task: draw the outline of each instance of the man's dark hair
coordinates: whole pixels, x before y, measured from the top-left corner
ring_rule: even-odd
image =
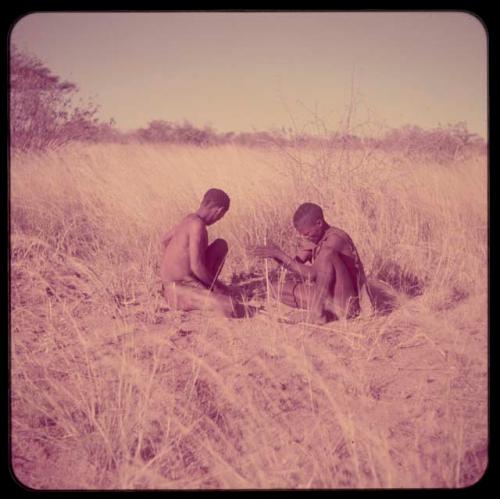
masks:
[[[227,210],[229,209],[230,199],[228,195],[223,191],[219,189],[215,188],[210,188],[204,195],[202,200],[202,204],[207,205],[205,204],[210,204],[217,207],[221,207]]]
[[[323,211],[321,207],[313,203],[306,202],[300,205],[295,212],[293,216],[293,223],[295,228],[299,222],[303,222],[314,223],[319,219],[323,219]]]

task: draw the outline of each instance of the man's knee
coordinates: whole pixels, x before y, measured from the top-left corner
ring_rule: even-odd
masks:
[[[222,238],[218,238],[213,241],[210,246],[214,249],[212,250],[215,251],[219,254],[227,255],[228,251],[228,246],[227,242],[223,239]]]

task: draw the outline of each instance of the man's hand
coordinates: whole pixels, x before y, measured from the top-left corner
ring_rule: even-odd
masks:
[[[265,258],[273,258],[281,260],[284,255],[283,251],[276,245],[271,243],[265,246],[260,246],[248,248],[248,252],[251,256]]]

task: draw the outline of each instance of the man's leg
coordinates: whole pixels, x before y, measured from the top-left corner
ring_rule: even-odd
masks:
[[[231,298],[227,296],[211,292],[207,289],[188,286],[177,283],[170,283],[165,286],[164,291],[164,296],[166,300],[172,308],[185,311],[200,310],[211,310],[227,317],[234,317],[235,315]]]
[[[316,282],[306,281],[293,275],[285,276],[289,278],[281,281],[273,281],[271,288],[274,298],[291,307],[308,310],[312,312],[314,316],[325,316],[330,320],[334,318],[335,314],[332,309],[333,293],[336,282],[336,274],[334,266],[330,262],[319,259],[315,263],[317,274]]]
[[[223,239],[216,239],[209,245],[206,251],[206,262],[207,268],[210,273],[213,277],[213,281],[215,281],[220,273],[224,264],[228,251],[228,246],[227,242]]]
[[[352,318],[359,313],[359,298],[354,284],[352,275],[342,259],[336,252],[331,257],[331,261],[324,265],[333,264],[335,278],[332,289],[333,297],[333,306],[338,317],[345,318]]]
[[[269,283],[270,287],[270,292],[274,299],[276,299],[291,307],[307,309],[311,301],[314,290],[314,283],[306,282],[295,279],[286,279],[282,281],[274,280]]]
[[[206,265],[211,275],[213,276],[212,281],[217,280],[223,267],[228,251],[228,243],[223,239],[215,239],[208,247],[206,251]],[[236,287],[229,286],[228,289],[230,296],[218,293],[213,294],[214,298],[226,316],[243,318],[247,312],[241,301],[242,296],[241,291]]]

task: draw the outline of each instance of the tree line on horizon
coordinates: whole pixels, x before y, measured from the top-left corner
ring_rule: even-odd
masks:
[[[114,120],[105,122],[96,117],[99,108],[96,104],[78,99],[78,88],[76,84],[63,80],[52,72],[39,58],[22,51],[13,44],[10,56],[10,145],[13,150],[28,151],[41,151],[76,141],[91,143],[149,143],[188,144],[201,147],[230,144],[249,146],[311,146],[318,145],[336,148],[360,149],[367,147],[389,151],[401,151],[410,156],[430,156],[439,161],[453,160],[468,151],[486,153],[487,143],[475,133],[469,133],[465,121],[429,130],[413,125],[390,129],[378,137],[362,137],[345,130],[314,135],[285,128],[263,131],[220,133],[210,126],[197,127],[187,121],[181,123],[158,119],[150,121],[147,126],[128,132],[123,132],[116,128]]]

